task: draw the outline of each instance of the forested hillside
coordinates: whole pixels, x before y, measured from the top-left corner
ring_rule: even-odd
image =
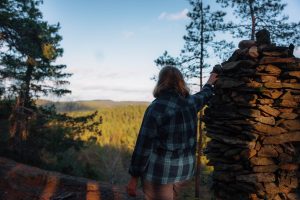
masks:
[[[58,171],[77,176],[81,176],[117,184],[124,184],[128,179],[128,169],[130,158],[137,136],[145,109],[149,103],[145,102],[124,102],[102,101],[84,101],[84,103],[71,103],[76,105],[76,110],[81,110],[64,113],[73,119],[79,119],[86,116],[97,114],[87,122],[87,125],[95,123],[100,123],[92,129],[77,130],[80,134],[67,129],[63,128],[68,123],[61,123],[55,120],[48,122],[47,128],[40,131],[34,130],[31,131],[32,135],[28,143],[33,143],[31,148],[36,151],[31,154],[31,159],[27,159],[28,155],[23,155],[27,158],[23,162],[29,163],[46,169]],[[6,142],[9,137],[2,134],[0,140],[3,145],[0,149],[0,154],[8,156],[6,147]],[[8,120],[1,120],[1,130],[5,132],[9,132]],[[46,103],[38,103],[40,109],[50,109],[51,102]],[[66,102],[62,104],[55,103],[61,108],[61,111],[66,109],[64,106],[72,102]],[[77,124],[81,125],[79,120]],[[39,121],[36,126],[39,126]],[[100,132],[94,130],[101,130]]]
[[[81,111],[92,111],[104,108],[112,108],[118,106],[125,106],[134,105],[132,106],[139,105],[148,105],[149,103],[150,102],[138,101],[122,101],[102,100],[96,100],[76,101],[64,101],[54,102],[46,100],[40,99],[35,102],[39,106],[49,106],[53,105],[55,106],[57,111],[62,113],[66,112]]]
[[[81,137],[82,140],[86,142],[86,147],[77,152],[72,150],[66,153],[66,157],[69,153],[74,160],[68,162],[71,168],[78,169],[88,166],[88,171],[79,171],[75,172],[75,175],[82,175],[103,181],[107,181],[116,184],[124,184],[129,179],[128,168],[132,151],[134,147],[145,109],[146,109],[147,105],[126,105],[127,103],[123,102],[124,105],[118,105],[110,107],[105,106],[97,110],[99,116],[102,116],[102,123],[99,128],[101,129],[101,134],[96,134],[92,131],[86,131]],[[92,111],[69,112],[68,115],[76,117],[88,114]],[[59,167],[61,163],[54,163]],[[82,166],[83,162],[85,166]]]

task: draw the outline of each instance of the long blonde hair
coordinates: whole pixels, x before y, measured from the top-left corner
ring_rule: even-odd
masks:
[[[153,92],[153,96],[156,98],[160,96],[163,93],[168,90],[174,90],[180,95],[184,97],[185,97],[189,95],[189,88],[188,88],[181,72],[176,67],[170,66],[166,66],[162,68],[159,74],[158,81],[155,87]]]

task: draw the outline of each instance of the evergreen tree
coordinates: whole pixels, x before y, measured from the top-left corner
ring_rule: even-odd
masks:
[[[190,22],[186,27],[187,34],[183,37],[185,44],[181,52],[180,56],[176,57],[172,56],[166,51],[160,57],[155,60],[156,65],[160,68],[166,65],[170,65],[178,67],[183,73],[187,80],[200,80],[196,84],[202,87],[203,69],[210,66],[206,59],[214,54],[220,57],[224,57],[224,55],[227,55],[226,50],[233,48],[233,43],[228,43],[224,40],[215,41],[216,35],[223,32],[227,30],[229,24],[225,24],[223,19],[226,14],[225,12],[219,11],[212,12],[209,5],[205,6],[203,5],[202,0],[189,0],[191,7],[191,11],[187,15],[190,20]]]
[[[211,12],[210,5],[204,6],[202,0],[189,0],[192,8],[188,15],[191,21],[186,28],[187,34],[182,38],[186,41],[181,55],[181,60],[183,72],[188,78],[197,78],[199,81],[200,88],[202,88],[203,73],[203,69],[209,67],[208,61],[204,60],[211,56],[211,50],[214,49],[220,50],[220,44],[224,44],[224,41],[216,41],[215,38],[217,33],[222,31],[226,28],[223,19],[226,14],[225,12],[219,11]]]
[[[81,137],[84,133],[91,132],[94,136],[101,137],[100,125],[102,122],[102,117],[95,112],[89,112],[84,116],[70,116],[66,114],[57,113],[56,109],[52,106],[46,107],[39,107],[35,105],[35,99],[43,95],[53,94],[59,96],[71,92],[63,87],[69,82],[65,80],[72,74],[62,72],[67,66],[54,63],[63,54],[63,50],[59,44],[62,38],[58,33],[60,25],[51,25],[44,21],[38,6],[43,2],[40,0],[0,0],[0,113],[1,132],[0,143],[0,154],[11,157],[19,161],[25,162],[41,166],[52,167],[44,159],[48,156],[53,156],[57,163],[66,163],[69,174],[73,170],[68,167],[74,164],[67,162],[65,152],[73,149],[77,151],[90,143],[85,144]],[[7,101],[1,99],[3,91],[3,87],[12,98]],[[6,125],[9,120],[10,123],[9,138],[5,135],[8,131]],[[87,140],[93,140],[93,137],[86,137]],[[62,170],[57,166],[56,170],[66,171]],[[89,166],[85,168],[88,170]]]
[[[258,30],[265,28],[270,31],[271,37],[276,43],[280,44],[284,44],[293,43],[299,46],[300,44],[300,22],[288,22],[289,17],[282,14],[287,4],[283,4],[281,0],[217,0],[217,3],[219,3],[224,7],[229,7],[234,8],[233,14],[236,16],[237,22],[229,22],[227,27],[230,31],[234,37],[241,38],[245,38],[245,36],[254,40],[255,34]]]
[[[162,56],[159,57],[155,60],[154,61],[156,65],[159,69],[163,68],[165,66],[173,66],[178,68],[182,67],[181,66],[180,58],[178,57],[171,56],[168,52],[169,51],[165,51]],[[151,79],[158,81],[156,80],[158,79],[156,75],[154,75]]]
[[[2,79],[0,77],[0,102],[4,96],[5,91],[5,87]]]
[[[16,94],[24,102],[24,106],[30,106],[30,102],[33,97],[38,97],[42,94],[47,95],[51,93],[60,96],[71,92],[63,87],[69,81],[63,80],[71,75],[62,71],[67,66],[54,64],[55,60],[63,54],[63,49],[58,45],[62,38],[58,33],[59,28],[59,24],[55,25],[50,25],[42,19],[42,14],[37,7],[43,2],[39,0],[6,0],[6,4],[1,13],[1,18],[3,19],[3,23],[1,23],[0,29],[5,41],[1,49],[0,65],[1,63],[0,73],[3,79],[10,80],[10,90]]]
[[[203,69],[210,66],[206,60],[210,56],[212,50],[218,51],[222,50],[223,53],[224,46],[220,47],[226,42],[222,41],[216,41],[215,38],[217,33],[222,31],[226,28],[223,19],[226,14],[225,12],[219,11],[211,12],[210,5],[204,6],[202,0],[189,0],[192,8],[188,15],[191,21],[186,27],[187,33],[184,37],[185,43],[184,47],[182,51],[181,58],[182,70],[186,77],[191,78],[195,78],[199,80],[199,85],[201,90],[203,83]],[[200,188],[201,160],[204,134],[202,122],[202,111],[199,112],[198,145],[198,150],[196,172],[195,193],[195,197],[199,199],[200,193]],[[232,43],[227,43],[227,47],[231,47]]]
[[[33,112],[34,106],[33,99],[42,95],[54,94],[60,96],[71,92],[63,87],[69,82],[64,79],[72,75],[64,72],[65,65],[59,65],[54,63],[58,57],[62,56],[64,50],[58,45],[62,38],[58,33],[60,27],[59,24],[55,25],[51,25],[44,21],[41,13],[38,7],[42,2],[42,0],[1,0],[0,6],[0,31],[1,35],[0,64],[0,79],[9,81],[7,86],[6,84],[6,89],[12,93],[16,98],[16,103],[10,117],[10,133],[12,140],[13,148],[22,151],[19,144],[26,140],[28,136],[29,124],[29,120]]]
[[[204,6],[202,0],[189,0],[191,8],[187,15],[191,22],[186,27],[187,34],[183,38],[185,42],[184,46],[179,57],[173,57],[168,54],[167,51],[155,61],[156,65],[160,67],[166,65],[173,65],[178,67],[183,73],[186,79],[194,81],[195,79],[199,82],[194,85],[199,85],[201,90],[203,83],[203,69],[210,66],[207,61],[208,56],[209,58],[214,53],[218,53],[215,55],[221,55],[220,51],[224,53],[228,48],[232,48],[233,44],[223,40],[219,41],[215,40],[216,35],[225,31],[228,25],[224,23],[225,12],[219,11],[212,12],[209,5]],[[202,118],[202,113],[200,110],[199,121],[199,140],[198,145],[197,168],[196,175],[195,196],[199,197],[201,157],[203,139]]]
[[[180,64],[179,58],[171,56],[168,52],[169,51],[165,51],[162,56],[161,56],[154,61],[156,65],[160,68],[164,67],[162,66],[168,66],[166,65],[173,66],[177,66],[177,68]]]
[[[179,57],[173,57],[169,55],[167,51],[155,61],[156,65],[160,67],[166,65],[173,65],[178,67],[182,72],[187,80],[199,80],[195,85],[199,85],[201,90],[203,83],[203,69],[210,66],[206,59],[213,54],[213,51],[220,55],[219,51],[225,52],[225,49],[232,48],[233,44],[223,40],[219,41],[214,40],[217,34],[225,31],[228,25],[225,24],[223,19],[226,14],[225,12],[219,11],[212,12],[209,5],[204,6],[202,0],[189,0],[191,8],[187,15],[191,22],[186,27],[187,34],[183,38],[185,42],[184,46]],[[195,196],[199,198],[200,175],[201,159],[203,132],[201,124],[202,124],[202,112],[200,112],[199,119],[199,132],[198,153],[197,161],[196,182],[195,186],[196,191]]]

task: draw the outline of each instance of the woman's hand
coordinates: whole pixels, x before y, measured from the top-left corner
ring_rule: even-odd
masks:
[[[134,177],[132,176],[127,186],[127,192],[129,196],[134,196],[132,197],[136,196],[137,187],[138,181],[138,177]]]
[[[217,76],[219,75],[215,73],[211,73],[211,74],[207,82],[207,84],[214,85],[218,78]]]

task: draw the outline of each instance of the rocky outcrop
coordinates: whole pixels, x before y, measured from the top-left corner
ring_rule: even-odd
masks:
[[[225,200],[265,200],[299,200],[299,179],[300,113],[300,60],[292,55],[289,48],[281,47],[272,47],[259,51],[259,57],[225,63],[215,87],[215,95],[205,113],[205,119],[208,137],[212,138],[208,145],[206,151],[210,166],[214,166],[213,179],[213,190],[218,199]]]
[[[0,158],[0,199],[3,200],[120,200],[143,199],[140,191],[139,194],[136,198],[132,198],[128,197],[125,190],[125,186],[121,187],[115,186],[105,183],[98,182],[84,178],[81,178],[64,175],[60,173],[46,171],[41,169],[24,165],[5,158]]]

